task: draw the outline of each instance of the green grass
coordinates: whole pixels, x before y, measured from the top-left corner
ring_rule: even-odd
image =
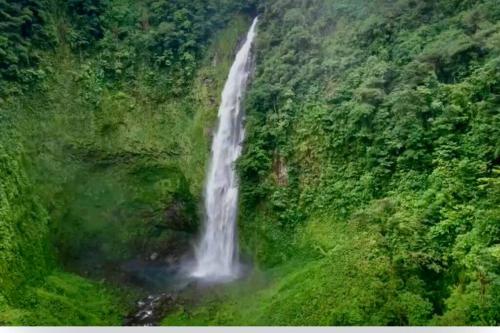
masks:
[[[170,326],[183,325],[323,325],[395,325],[402,324],[406,321],[413,325],[423,325],[430,316],[431,307],[429,302],[408,291],[402,283],[391,271],[389,258],[378,248],[384,240],[359,226],[351,226],[337,222],[326,223],[324,215],[321,219],[311,221],[301,232],[301,236],[296,242],[302,253],[308,253],[308,257],[293,260],[274,269],[254,272],[251,277],[241,283],[237,282],[218,292],[210,295],[198,305],[179,309],[165,318],[161,324]]]
[[[4,300],[0,299],[0,325],[7,326],[15,325],[30,326],[108,326],[121,325],[127,310],[127,302],[124,301],[122,292],[110,288],[101,283],[93,282],[70,273],[54,272],[45,278],[39,286],[27,286],[21,296],[13,301],[14,305],[7,305]]]

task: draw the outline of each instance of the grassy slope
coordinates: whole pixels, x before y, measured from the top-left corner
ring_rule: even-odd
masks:
[[[121,325],[123,318],[128,308],[123,301],[122,291],[115,290],[104,284],[90,281],[73,274],[53,271],[48,275],[44,277],[43,282],[22,286],[22,293],[13,301],[7,301],[3,298],[0,304],[1,313],[0,318],[0,324],[4,326],[16,325],[33,326],[63,326],[67,325],[84,326],[106,326]]]
[[[33,186],[23,169],[23,160],[15,156],[22,151],[21,147],[12,141],[8,142],[10,151],[0,146],[0,166],[2,182],[0,189],[1,206],[0,213],[0,240],[2,245],[0,255],[0,325],[61,325],[65,324],[80,325],[119,325],[125,310],[119,293],[102,284],[91,282],[76,276],[58,271],[49,234],[49,216],[35,194]],[[12,154],[12,150],[16,151],[16,155]]]
[[[56,52],[45,54],[41,67],[46,74],[41,91],[35,91],[20,98],[8,99],[2,108],[6,116],[2,121],[11,131],[2,133],[2,143],[9,147],[8,151],[0,146],[1,177],[0,242],[2,246],[0,254],[0,325],[120,325],[130,293],[101,282],[94,282],[59,270],[58,258],[77,271],[96,269],[97,276],[104,273],[98,270],[102,265],[157,251],[168,252],[179,238],[190,239],[197,223],[197,206],[202,186],[209,147],[208,143],[216,115],[219,96],[233,57],[237,41],[247,29],[247,18],[235,17],[213,42],[187,96],[182,98],[165,100],[141,75],[151,69],[142,67],[132,85],[125,82],[111,86],[103,82],[97,64],[101,54],[82,59],[72,53],[62,43]],[[166,211],[174,203],[179,203],[175,218],[165,217]]]
[[[425,325],[432,306],[428,301],[413,293],[405,292],[391,268],[390,259],[379,247],[383,242],[382,238],[374,239],[372,231],[362,227],[332,221],[327,217],[323,216],[309,221],[306,229],[301,230],[301,239],[296,242],[302,245],[296,249],[303,255],[309,254],[308,258],[296,258],[274,268],[256,272],[243,283],[237,283],[226,290],[209,296],[201,304],[194,307],[181,308],[164,319],[163,324],[168,326],[215,325],[264,325],[297,326],[308,325],[315,326],[370,325],[393,324],[406,320],[409,325]]]

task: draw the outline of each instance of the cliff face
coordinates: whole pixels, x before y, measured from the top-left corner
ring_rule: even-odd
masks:
[[[75,1],[61,3],[54,1],[8,2],[0,4],[2,11],[12,14],[10,30],[2,26],[0,33],[12,54],[2,54],[0,58],[2,81],[1,89],[0,192],[0,324],[73,325],[120,324],[133,286],[144,282],[133,267],[159,263],[173,263],[180,254],[190,251],[190,242],[197,232],[199,214],[198,210],[212,130],[216,118],[219,96],[239,39],[246,31],[250,19],[240,11],[247,9],[231,2],[159,1],[145,3],[133,1]],[[13,46],[20,38],[24,49],[15,50]],[[91,279],[87,280],[63,271],[68,270]],[[104,284],[90,281],[102,279],[109,282]]]

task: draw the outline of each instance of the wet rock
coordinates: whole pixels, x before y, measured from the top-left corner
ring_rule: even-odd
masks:
[[[170,266],[173,266],[177,264],[179,260],[178,259],[178,258],[173,255],[170,255],[165,258],[165,263]]]
[[[155,261],[158,257],[159,256],[157,252],[155,252],[150,255],[150,259],[151,261]]]
[[[165,211],[164,214],[165,224],[168,228],[176,230],[186,231],[190,230],[191,226],[190,220],[186,213],[186,208],[184,202],[179,200],[174,200]]]
[[[150,295],[143,299],[139,300],[136,304],[136,309],[125,318],[124,325],[127,326],[155,326],[172,310],[176,307],[179,301],[177,295],[170,293],[163,293],[156,295]]]
[[[203,82],[205,85],[209,86],[213,84],[214,83],[214,79],[208,77],[204,79]]]

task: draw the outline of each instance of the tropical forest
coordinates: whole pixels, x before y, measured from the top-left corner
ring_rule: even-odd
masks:
[[[0,0],[0,326],[500,326],[500,1],[491,0]]]

